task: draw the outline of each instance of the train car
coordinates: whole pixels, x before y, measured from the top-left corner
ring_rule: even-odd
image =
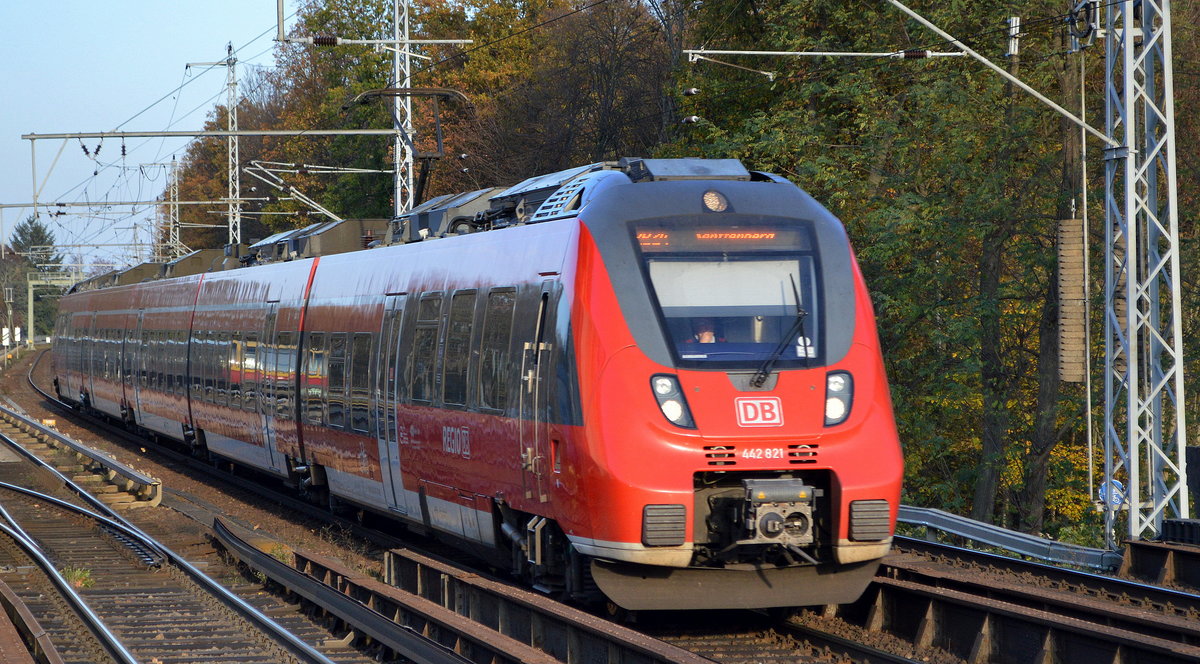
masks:
[[[196,453],[273,474],[315,500],[385,515],[400,524],[444,536],[504,565],[542,591],[581,598],[605,597],[623,609],[765,608],[850,602],[862,593],[891,544],[903,466],[869,297],[841,223],[798,187],[777,176],[749,171],[735,160],[627,160],[536,177],[512,187],[440,197],[396,220],[387,241],[369,249],[269,263],[104,288],[79,287],[62,299],[54,350],[55,383],[61,397],[191,445]]]

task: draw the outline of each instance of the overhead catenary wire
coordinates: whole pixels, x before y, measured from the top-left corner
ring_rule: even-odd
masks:
[[[78,192],[73,200],[77,202],[86,197],[86,190],[99,176],[115,167],[116,162],[105,162],[97,161],[98,167],[95,173],[63,191],[53,198],[58,201],[66,199],[74,192]],[[167,99],[175,96],[177,106],[179,93],[185,88],[198,80],[206,73],[216,67],[207,67],[198,75],[185,80],[173,89],[129,117],[115,127],[113,131],[117,131]],[[183,116],[176,118],[174,108],[168,128],[182,121],[201,108],[209,105],[224,92],[222,90],[195,107]],[[245,49],[275,31],[273,26],[243,44],[240,48]],[[101,200],[108,197],[116,188],[122,186],[119,181],[126,178],[126,173],[118,175],[117,181],[110,185],[108,193],[97,198]],[[127,149],[129,154],[135,152],[153,141],[153,139],[147,139]],[[76,232],[56,222],[57,230],[70,236],[76,236]],[[145,209],[132,211],[124,218],[129,219],[143,214]],[[273,44],[250,58],[254,60],[274,48]],[[106,229],[92,231],[89,237],[94,238],[104,234]],[[293,12],[287,18],[293,18],[298,12]]]

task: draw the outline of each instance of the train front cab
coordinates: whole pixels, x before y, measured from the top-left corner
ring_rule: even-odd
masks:
[[[576,322],[581,390],[591,469],[581,471],[589,490],[591,536],[572,536],[574,548],[593,557],[592,574],[603,593],[626,609],[766,607],[843,603],[855,600],[869,583],[879,560],[889,550],[898,504],[902,462],[869,299],[840,222],[795,186],[777,181],[657,182],[625,185],[585,209]]]

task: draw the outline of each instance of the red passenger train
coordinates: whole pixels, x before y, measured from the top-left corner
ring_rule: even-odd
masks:
[[[60,397],[217,457],[276,476],[312,497],[376,512],[487,554],[544,591],[593,599],[597,592],[630,610],[793,606],[847,602],[858,598],[890,546],[900,494],[902,462],[870,300],[841,223],[799,188],[777,176],[747,170],[736,160],[629,160],[536,177],[506,190],[484,190],[434,199],[394,222],[383,246],[310,258],[247,261],[244,267],[116,285],[80,284],[62,299],[54,346],[55,385]]]

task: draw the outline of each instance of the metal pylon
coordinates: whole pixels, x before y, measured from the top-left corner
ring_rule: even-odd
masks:
[[[414,155],[410,140],[405,138],[415,136],[412,112],[412,100],[410,96],[396,96],[392,101],[397,133],[393,141],[395,167],[393,216],[398,217],[414,207],[415,198],[414,183]],[[397,47],[393,53],[392,76],[395,87],[411,88],[411,65],[409,4],[407,0],[396,0],[394,4],[393,37]]]
[[[1127,509],[1127,537],[1142,538],[1160,534],[1163,518],[1189,518],[1186,484],[1183,360],[1175,147],[1169,0],[1126,0],[1106,4],[1106,131],[1120,146],[1106,150],[1105,429],[1105,482],[1102,494],[1105,506],[1106,540],[1114,547],[1121,514]]]

